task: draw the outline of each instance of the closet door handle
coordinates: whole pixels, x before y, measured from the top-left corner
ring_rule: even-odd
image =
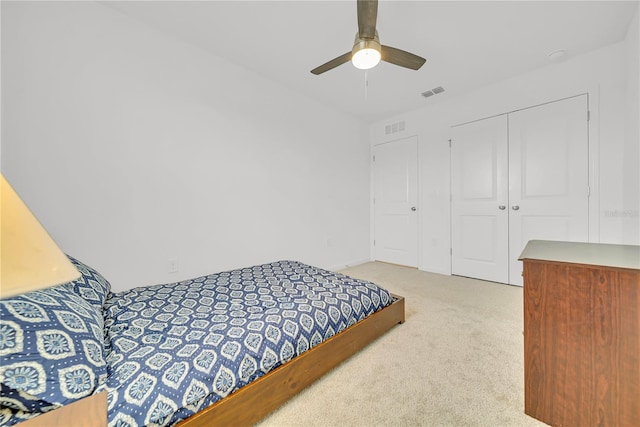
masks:
[[[518,205],[514,205],[513,207],[512,205],[512,210],[516,211],[520,209]]]
[[[497,207],[501,210],[505,210],[506,208],[506,206],[504,205],[500,205]]]
[[[417,210],[415,206],[413,206],[412,208],[411,206],[411,211],[416,211]]]

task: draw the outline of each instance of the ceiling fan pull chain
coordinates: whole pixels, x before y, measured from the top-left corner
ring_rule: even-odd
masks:
[[[364,91],[365,99],[369,98],[368,97],[368,70],[365,70],[364,77]]]

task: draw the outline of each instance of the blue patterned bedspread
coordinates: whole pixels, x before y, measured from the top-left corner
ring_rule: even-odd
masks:
[[[178,283],[139,288],[110,295],[105,306],[105,321],[107,360],[110,371],[105,387],[108,391],[109,426],[172,425],[215,402],[390,303],[392,298],[388,292],[372,283],[291,261],[281,261],[258,266],[210,275]]]

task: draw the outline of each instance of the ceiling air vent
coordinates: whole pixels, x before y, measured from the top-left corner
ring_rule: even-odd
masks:
[[[441,86],[439,86],[427,91],[426,91],[421,94],[423,97],[427,98],[434,95],[444,92],[444,88]]]

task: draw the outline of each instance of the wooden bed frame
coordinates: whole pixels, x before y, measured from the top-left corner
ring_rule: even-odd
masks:
[[[250,426],[256,423],[313,382],[396,325],[405,321],[405,302],[402,296],[393,295],[394,300],[392,304],[373,314],[346,329],[228,396],[177,424],[178,427],[225,426]]]

